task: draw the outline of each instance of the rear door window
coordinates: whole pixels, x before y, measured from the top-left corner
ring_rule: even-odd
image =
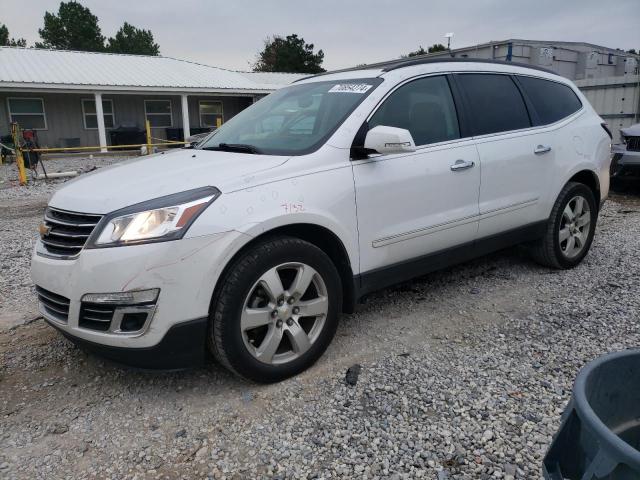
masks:
[[[433,76],[415,80],[400,87],[394,91],[369,120],[369,129],[381,125],[409,130],[417,146],[446,141],[460,138],[457,115],[451,92],[447,80],[444,76]]]
[[[456,78],[466,97],[475,135],[480,135],[504,132],[530,127],[531,123],[529,115],[522,96],[511,76],[499,74],[458,74]]]
[[[582,105],[579,99],[572,89],[566,85],[556,82],[533,77],[521,76],[517,76],[518,80],[522,86],[526,95],[530,101],[537,115],[536,125],[544,125],[554,123],[574,113],[581,109]]]

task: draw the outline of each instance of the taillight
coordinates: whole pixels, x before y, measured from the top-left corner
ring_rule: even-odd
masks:
[[[602,128],[603,128],[608,135],[611,140],[612,138],[612,134],[607,124],[603,122],[604,123],[601,123]]]

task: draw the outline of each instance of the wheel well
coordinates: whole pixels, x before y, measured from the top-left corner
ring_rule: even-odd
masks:
[[[594,195],[596,201],[599,209],[601,200],[599,179],[595,173],[591,171],[587,170],[582,170],[574,175],[569,181],[581,183],[585,185],[591,189]]]
[[[337,268],[342,282],[343,294],[343,300],[342,311],[346,313],[353,313],[355,306],[355,289],[352,270],[347,252],[341,240],[332,232],[326,228],[312,224],[291,224],[267,231],[256,237],[238,251],[227,264],[219,279],[223,278],[227,270],[240,255],[257,243],[269,237],[284,235],[298,238],[314,245],[327,254]]]

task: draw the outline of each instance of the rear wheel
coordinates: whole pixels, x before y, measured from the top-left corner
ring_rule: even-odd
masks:
[[[571,268],[581,262],[588,252],[592,242],[597,219],[597,206],[595,198],[590,188],[583,184],[570,181],[563,189],[557,199],[547,223],[545,235],[532,246],[532,253],[535,260],[544,265],[556,268]]]
[[[210,350],[218,361],[236,374],[257,382],[275,382],[299,373],[314,363],[326,349],[335,333],[342,298],[340,278],[335,267],[327,255],[314,245],[296,238],[279,237],[257,244],[240,257],[229,269],[213,301],[208,338]]]

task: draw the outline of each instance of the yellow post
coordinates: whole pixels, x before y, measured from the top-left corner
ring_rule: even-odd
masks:
[[[222,118],[218,117],[216,120],[216,128],[220,128],[222,124]]]
[[[152,153],[152,141],[150,124],[149,120],[146,120],[146,128],[147,148],[147,155],[151,155]]]
[[[18,124],[14,122],[11,124],[11,128],[14,144],[15,154],[17,166],[18,166],[19,180],[20,185],[27,185],[27,180],[22,151],[19,140],[20,134],[20,129]]]

